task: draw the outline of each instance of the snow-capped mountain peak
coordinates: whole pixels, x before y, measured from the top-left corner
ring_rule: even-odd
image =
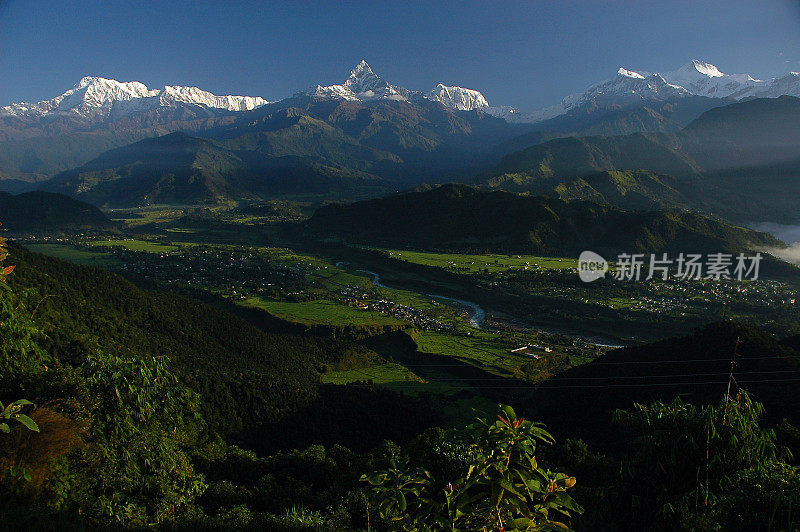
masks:
[[[716,66],[706,62],[694,59],[682,67],[679,71],[695,73],[695,72],[701,75],[711,77],[723,77],[724,75]]]
[[[586,105],[592,106],[599,102],[607,104],[627,104],[639,101],[662,101],[693,96],[738,100],[749,97],[775,97],[783,95],[800,96],[800,76],[791,74],[770,80],[760,80],[746,74],[726,74],[714,65],[698,59],[694,59],[673,72],[655,73],[619,68],[614,78],[592,85],[582,93],[568,95],[557,104],[534,112],[514,114],[506,119],[519,122],[538,122],[554,118]]]
[[[432,90],[426,93],[419,91],[414,91],[393,85],[375,73],[366,61],[362,60],[351,71],[348,77],[342,84],[325,86],[318,85],[306,91],[307,95],[317,100],[339,99],[353,101],[390,100],[399,100],[404,101],[426,99],[437,101],[450,108],[460,110],[488,109],[489,105],[485,97],[478,91],[455,86],[447,86],[440,83]]]
[[[318,85],[305,92],[314,99],[321,100],[338,99],[356,101],[364,101],[381,99],[402,100],[407,99],[398,88],[393,86],[379,76],[375,74],[369,65],[365,60],[361,60],[351,71],[349,76],[342,84],[325,86]]]
[[[643,79],[646,77],[636,72],[620,67],[616,73],[620,76],[636,79]]]
[[[388,82],[374,73],[368,63],[363,59],[350,73],[343,86],[351,91],[356,95],[361,94],[367,95],[371,93],[376,96],[385,94],[387,90],[392,88]]]
[[[489,107],[489,103],[481,92],[456,86],[449,86],[439,83],[433,90],[428,93],[427,97],[432,100],[438,101],[448,107],[459,110],[472,110],[485,108]]]
[[[755,79],[748,75],[742,74],[731,75],[723,73],[715,65],[695,59],[673,72],[665,73],[665,77],[672,83],[683,87],[692,95],[722,98],[730,97],[738,99],[752,95],[766,87],[766,82]]]
[[[85,76],[69,90],[53,99],[34,103],[16,103],[0,108],[0,116],[42,116],[54,113],[75,115],[85,117],[107,117],[113,112],[121,115],[136,111],[187,104],[213,109],[235,111],[248,110],[269,103],[261,97],[237,96],[218,96],[195,87],[166,86],[162,89],[149,89],[145,84],[136,81],[122,82],[97,76]]]

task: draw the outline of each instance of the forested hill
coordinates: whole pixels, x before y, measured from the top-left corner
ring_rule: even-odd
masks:
[[[611,351],[595,362],[572,368],[539,385],[530,398],[530,405],[537,419],[542,419],[557,432],[576,435],[606,445],[613,443],[615,435],[607,430],[615,409],[631,409],[635,403],[646,404],[659,400],[670,402],[677,396],[696,404],[712,404],[727,391],[731,362],[735,359],[732,387],[747,389],[763,402],[770,416],[769,423],[776,423],[785,417],[795,426],[800,420],[800,403],[796,396],[796,381],[800,376],[800,352],[795,349],[798,345],[797,338],[781,342],[757,328],[731,323],[711,324],[687,337],[670,339],[650,344]]]
[[[445,185],[434,189],[409,192],[378,199],[323,207],[304,225],[304,230],[353,243],[399,247],[465,251],[523,253],[571,256],[589,248],[602,253],[637,252],[735,252],[758,246],[782,246],[774,237],[689,212],[667,211],[638,212],[587,202],[565,202],[561,200],[496,191],[484,191],[462,185]]]
[[[80,266],[29,252],[23,248],[11,247],[9,262],[17,266],[8,284],[17,292],[34,289],[29,302],[37,308],[36,316],[46,336],[43,348],[54,356],[71,362],[99,349],[126,357],[163,356],[172,361],[181,374],[199,389],[211,392],[204,398],[212,403],[206,414],[208,420],[222,433],[232,433],[259,417],[264,420],[277,419],[291,404],[302,404],[312,395],[317,376],[313,370],[314,362],[333,355],[314,342],[284,335],[268,334],[231,315],[204,304],[174,294],[140,289],[120,276],[91,267]],[[250,405],[254,411],[238,406],[241,393],[252,386],[262,397]]]
[[[38,191],[15,195],[0,191],[0,217],[4,222],[4,228],[13,231],[55,231],[67,229],[112,229],[116,226],[95,206],[73,199],[63,195]]]
[[[17,266],[9,280],[10,287],[19,294],[31,290],[28,303],[35,311],[36,319],[45,335],[42,344],[45,351],[66,364],[77,364],[89,354],[99,350],[125,357],[166,357],[178,377],[201,396],[205,419],[213,430],[236,441],[246,441],[253,447],[267,449],[309,444],[339,412],[338,401],[351,402],[348,389],[336,393],[326,392],[327,402],[316,410],[318,429],[294,434],[295,439],[270,434],[270,427],[318,400],[319,367],[336,362],[358,347],[325,339],[269,331],[268,325],[258,328],[241,318],[219,308],[172,293],[142,289],[116,274],[47,257],[12,245],[8,263]],[[379,396],[358,392],[370,398],[363,403],[370,404],[378,415],[382,405],[395,404],[414,412],[415,404],[406,403],[391,393]],[[401,431],[401,427],[382,434],[387,437]],[[417,414],[424,424],[427,415],[420,410]],[[369,429],[379,441],[382,432]],[[358,409],[351,408],[353,415],[360,415]]]
[[[143,528],[180,518],[184,529],[213,529],[217,520],[236,530],[237,517],[224,514],[232,505],[257,508],[267,530],[301,530],[281,527],[279,513],[298,502],[308,503],[312,492],[325,507],[335,501],[326,498],[333,475],[347,483],[336,494],[352,488],[366,468],[349,449],[372,450],[385,439],[402,442],[441,422],[441,417],[422,401],[370,385],[354,386],[319,385],[319,368],[338,362],[359,346],[334,341],[270,332],[219,308],[171,293],[142,289],[115,274],[38,255],[12,245],[2,267],[16,266],[0,288],[0,398],[12,414],[24,407],[31,417],[5,417],[0,440],[0,528],[50,529],[54,526],[78,530],[111,527]],[[324,448],[314,445],[305,452],[288,450],[322,442],[329,446],[343,470],[333,472]],[[286,450],[268,461],[263,453]]]

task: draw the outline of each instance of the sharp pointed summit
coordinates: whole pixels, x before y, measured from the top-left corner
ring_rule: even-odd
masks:
[[[372,93],[371,97],[382,97],[388,90],[392,88],[388,82],[374,73],[368,63],[364,59],[351,71],[349,76],[343,85],[357,95]]]
[[[386,80],[375,74],[367,62],[362,59],[351,71],[346,80],[341,84],[325,86],[318,85],[310,89],[305,93],[317,100],[336,99],[359,101],[365,101],[382,99],[401,100],[406,99],[397,88],[389,84]]]

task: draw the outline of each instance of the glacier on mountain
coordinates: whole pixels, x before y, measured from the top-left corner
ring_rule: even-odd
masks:
[[[258,97],[225,95],[220,97],[196,87],[174,86],[166,86],[162,89],[150,89],[142,83],[134,81],[124,82],[93,76],[87,76],[82,78],[73,88],[52,99],[35,103],[14,103],[8,106],[0,107],[0,116],[42,116],[50,114],[75,114],[83,116],[107,115],[111,113],[124,114],[163,107],[171,107],[181,104],[199,105],[206,108],[233,111],[250,110],[268,103],[264,98]]]
[[[795,72],[769,80],[760,80],[745,74],[725,74],[712,64],[695,59],[673,72],[655,73],[619,68],[614,77],[591,86],[584,92],[568,95],[555,105],[531,112],[523,112],[512,106],[492,106],[480,91],[440,83],[428,92],[410,90],[391,84],[374,72],[366,61],[359,62],[343,83],[328,86],[316,85],[300,94],[315,100],[342,100],[363,102],[377,100],[418,101],[422,100],[437,101],[449,108],[461,111],[478,111],[513,122],[534,123],[558,117],[586,105],[604,104],[621,105],[643,101],[664,101],[691,96],[699,96],[737,100],[752,97],[800,96],[800,75]],[[196,87],[180,86],[166,86],[161,89],[150,89],[139,81],[121,82],[100,77],[89,76],[83,78],[71,89],[53,99],[35,103],[16,103],[0,108],[0,117],[39,117],[53,113],[95,118],[116,117],[153,109],[192,105],[210,110],[247,111],[270,103],[261,97],[241,96],[218,96]]]
[[[459,110],[472,110],[485,108],[489,107],[489,103],[481,92],[456,86],[447,86],[440,83],[431,91],[427,95],[429,99],[438,101],[448,107]]]
[[[619,68],[615,77],[591,86],[584,92],[569,95],[562,99],[558,104],[531,112],[518,112],[507,118],[509,121],[534,123],[558,117],[580,107],[602,99],[619,104],[631,103],[637,101],[662,101],[691,96],[699,96],[739,100],[750,97],[775,97],[783,95],[800,96],[800,76],[796,73],[790,73],[785,76],[769,80],[760,80],[746,74],[725,74],[712,64],[694,59],[677,70],[661,74]]]
[[[457,110],[466,111],[482,109],[492,109],[483,94],[476,90],[455,86],[448,86],[440,83],[433,89],[427,93],[407,89],[389,84],[386,80],[375,74],[367,62],[363,59],[350,73],[345,82],[341,84],[325,86],[317,85],[307,90],[305,94],[317,100],[340,99],[352,101],[393,100],[410,101],[424,99],[438,101],[447,107]]]

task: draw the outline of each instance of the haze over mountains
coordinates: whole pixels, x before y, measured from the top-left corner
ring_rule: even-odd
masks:
[[[708,110],[678,133],[638,133],[613,137],[599,136],[555,139],[508,155],[493,169],[484,176],[484,182],[494,188],[558,195],[564,199],[586,199],[610,201],[609,195],[619,195],[619,200],[611,202],[630,208],[641,208],[646,196],[651,208],[664,203],[713,213],[742,220],[754,220],[779,217],[795,221],[800,215],[796,200],[800,185],[796,177],[800,168],[800,99],[788,95],[777,98],[755,99]],[[644,169],[651,173],[621,174],[617,172]]]

